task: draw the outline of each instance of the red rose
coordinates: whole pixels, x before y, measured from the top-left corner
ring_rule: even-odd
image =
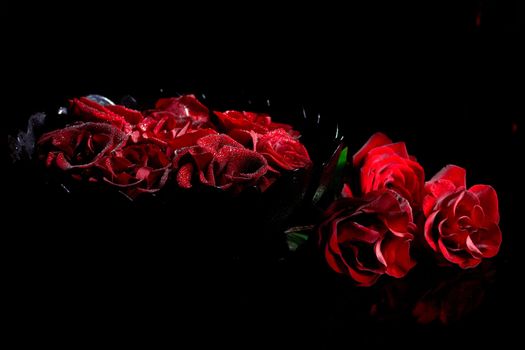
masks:
[[[160,112],[161,116],[156,116],[157,121],[168,114],[174,118],[178,124],[183,126],[187,123],[190,123],[191,128],[201,128],[205,127],[208,128],[213,127],[209,120],[209,109],[200,103],[194,95],[185,95],[175,98],[164,98],[160,99],[156,102],[155,109],[147,112],[148,116],[154,116]]]
[[[490,185],[476,185],[466,190],[466,170],[453,165],[449,165],[436,174],[425,186],[426,193],[423,204],[423,208],[426,219],[424,230],[424,236],[426,241],[431,248],[451,263],[456,264],[463,268],[469,268],[477,266],[483,259],[493,257],[498,253],[502,239],[502,235],[498,225],[499,221],[498,199],[496,192]]]
[[[131,132],[131,126],[139,123],[144,118],[140,112],[118,105],[111,105],[103,106],[85,97],[82,97],[76,100],[76,98],[70,101],[70,108],[72,116],[79,116],[83,121],[102,122],[109,123],[127,132]]]
[[[142,140],[148,140],[164,147],[168,146],[169,142],[174,140],[174,139],[192,131],[192,124],[190,120],[175,117],[173,113],[169,112],[157,111],[158,112],[149,113],[147,117],[142,122],[137,125],[137,129],[132,133],[131,137],[134,142],[138,142]]]
[[[100,123],[92,123],[88,122],[64,128],[47,133],[40,137],[37,143],[41,157],[45,158],[46,164],[49,168],[53,166],[63,170],[81,170],[91,168],[102,158],[120,149],[125,143],[127,139],[127,135],[123,132],[110,124]]]
[[[424,170],[416,160],[408,154],[405,144],[403,142],[393,143],[388,137],[381,133],[375,133],[367,142],[353,157],[353,165],[360,168],[361,191],[365,193],[385,188],[393,190],[408,200],[411,205],[415,208],[420,208],[423,193],[424,183]]]
[[[148,192],[156,192],[166,184],[172,163],[170,157],[163,152],[160,147],[154,144],[140,144],[138,145],[130,145],[116,151],[110,156],[102,159],[97,163],[97,167],[102,171],[104,180],[110,184],[122,188],[126,194],[133,198],[141,193]]]
[[[198,139],[195,146],[181,148],[175,152],[174,167],[177,174],[175,179],[181,188],[190,188],[196,182],[206,185],[238,192],[246,187],[257,186],[264,190],[266,186],[266,181],[263,177],[269,168],[264,157],[256,152],[247,149],[227,135],[221,134],[211,134]]]
[[[272,130],[279,129],[283,129],[295,138],[300,136],[299,132],[295,131],[290,125],[281,123],[272,122],[271,118],[268,114],[242,111],[243,112],[230,110],[231,111],[221,112],[216,111],[214,112],[217,116],[222,126],[229,135],[233,130],[237,130],[253,131],[259,134],[264,134]]]
[[[361,286],[371,286],[381,275],[385,274],[398,278],[403,277],[416,264],[411,258],[409,252],[411,241],[413,237],[412,233],[415,228],[413,221],[411,208],[407,201],[392,191],[368,192],[363,198],[343,198],[336,201],[328,208],[324,215],[324,219],[318,229],[320,237],[320,243],[324,248],[325,257],[330,267],[336,272],[348,275]]]
[[[259,137],[256,143],[256,150],[265,157],[268,162],[268,164],[276,170],[282,169],[285,170],[294,170],[307,167],[311,164],[311,161],[308,153],[304,145],[302,144],[283,129],[277,129]]]

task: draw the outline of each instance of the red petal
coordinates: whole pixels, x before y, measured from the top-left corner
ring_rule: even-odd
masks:
[[[338,239],[339,243],[343,244],[347,242],[357,241],[369,243],[371,244],[377,241],[380,237],[380,233],[374,229],[366,227],[355,222],[350,221],[350,218],[345,220],[334,220],[333,223],[334,225],[333,230],[337,230]]]
[[[444,168],[434,175],[430,181],[430,183],[441,180],[447,180],[451,182],[458,188],[466,188],[466,170],[458,166],[452,165],[448,165],[444,167]]]
[[[184,95],[177,98],[163,98],[159,99],[156,103],[156,109],[158,109],[172,112],[178,118],[190,117],[196,124],[201,125],[208,122],[209,116],[209,112],[208,108],[201,103],[194,95]]]
[[[471,250],[479,253],[485,258],[490,258],[496,255],[500,248],[502,240],[502,234],[500,229],[497,224],[493,223],[486,228],[479,228],[476,232],[471,234],[467,239],[467,247]]]
[[[56,166],[60,169],[62,170],[66,170],[71,168],[71,164],[66,160],[63,153],[61,151],[56,157],[55,162]]]
[[[424,229],[424,236],[426,241],[433,250],[437,252],[438,248],[434,240],[433,236],[434,222],[436,217],[438,213],[438,211],[434,211],[430,216],[428,216],[425,222]]]
[[[349,185],[345,183],[343,186],[342,192],[341,194],[343,198],[349,198],[353,197],[353,195],[351,189]]]
[[[472,211],[471,216],[471,220],[473,225],[477,227],[478,227],[482,226],[485,220],[485,216],[483,208],[479,205],[475,205]]]
[[[191,181],[193,174],[193,168],[194,168],[192,163],[188,163],[186,164],[185,164],[179,169],[176,177],[178,185],[183,188],[191,188],[192,186]]]
[[[332,232],[337,232],[332,230],[325,250],[325,257],[330,267],[335,271],[340,273],[344,273],[348,275],[361,286],[370,286],[378,279],[380,275],[376,273],[368,271],[361,271],[355,267],[350,266],[343,257],[337,236],[337,235]]]
[[[127,122],[133,125],[140,123],[143,119],[143,115],[138,111],[131,109],[129,109],[121,105],[109,105],[105,107],[105,108],[119,115],[124,117]]]
[[[448,180],[436,180],[438,181],[427,182],[425,186],[425,190],[427,194],[424,198],[423,203],[423,209],[426,216],[427,216],[435,209],[435,205],[439,198],[446,196],[449,194],[454,193],[457,189],[456,185],[452,182]]]
[[[386,273],[391,276],[398,278],[405,276],[410,269],[415,266],[415,261],[411,258],[409,253],[410,247],[410,240],[405,239],[394,236],[389,236],[382,241],[380,250],[386,263]]]
[[[370,137],[370,138],[362,147],[353,157],[353,165],[356,166],[360,165],[363,159],[365,158],[369,151],[376,147],[392,143],[391,139],[388,138],[385,134],[381,133],[376,133]]]
[[[344,273],[347,268],[344,263],[339,249],[337,243],[333,244],[334,236],[336,235],[331,235],[328,243],[325,248],[325,257],[329,266],[336,272],[340,273]],[[336,251],[331,251],[334,249]]]
[[[151,173],[151,169],[145,167],[141,167],[136,173],[135,177],[140,180],[146,180],[150,174]]]
[[[451,252],[444,244],[441,238],[437,240],[440,251],[447,260],[453,263],[457,264],[464,269],[468,268],[472,268],[478,265],[482,260],[474,257],[460,256]],[[464,252],[467,254],[469,253]]]
[[[475,207],[479,205],[479,200],[475,195],[465,190],[463,190],[455,200],[452,207],[452,211],[456,217],[467,216],[471,216],[473,211]]]
[[[56,153],[52,152],[49,152],[46,158],[46,167],[50,167],[52,166],[54,161],[56,157]]]
[[[396,143],[392,143],[384,145],[380,145],[372,149],[368,152],[368,155],[372,156],[373,155],[390,154],[394,154],[404,159],[410,160],[406,146],[404,142],[398,142]]]
[[[186,147],[194,146],[200,138],[212,134],[216,134],[216,131],[209,129],[199,129],[194,132],[188,133],[169,141],[170,147],[176,150],[181,148]]]
[[[473,185],[468,191],[475,194],[478,198],[481,206],[484,212],[487,219],[497,224],[500,218],[499,214],[498,199],[497,194],[493,187],[486,185]]]

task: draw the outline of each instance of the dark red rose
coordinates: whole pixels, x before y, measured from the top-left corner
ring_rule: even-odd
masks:
[[[37,143],[39,149],[40,157],[44,158],[47,166],[56,168],[67,171],[72,170],[81,170],[91,168],[101,159],[122,148],[127,139],[127,135],[122,131],[110,124],[88,122],[75,125],[47,133],[40,137]]]
[[[363,198],[343,198],[336,201],[330,206],[324,214],[324,219],[318,229],[321,245],[324,249],[324,255],[330,267],[335,271],[349,276],[361,286],[369,286],[375,283],[380,276],[385,274],[398,278],[405,276],[415,263],[410,256],[409,251],[415,227],[410,206],[406,200],[391,190],[383,190],[378,192],[367,193]]]
[[[127,132],[131,132],[131,126],[139,123],[144,118],[140,112],[118,105],[113,105],[103,106],[85,97],[77,99],[76,98],[70,101],[70,110],[72,115],[80,117],[81,120],[93,122],[102,122],[109,123]]]
[[[134,142],[145,141],[150,141],[164,147],[168,146],[171,141],[189,132],[194,131],[191,120],[175,117],[173,113],[169,112],[159,111],[157,112],[147,114],[149,115],[142,122],[138,124],[136,129],[131,135],[131,137]]]
[[[498,253],[502,239],[502,235],[498,225],[499,221],[498,199],[496,192],[490,185],[476,185],[466,190],[466,170],[453,165],[449,165],[436,174],[425,186],[426,193],[423,204],[423,208],[426,219],[424,230],[424,237],[429,246],[437,253],[442,256],[449,262],[458,265],[462,268],[469,268],[477,266],[483,259],[493,257]]]
[[[176,173],[176,180],[181,188],[190,188],[193,184],[198,183],[222,189],[229,189],[237,193],[246,187],[257,186],[262,189],[266,188],[266,180],[264,176],[269,168],[264,157],[256,152],[247,149],[227,135],[221,134],[211,134],[198,139],[195,146],[187,147],[175,151],[174,166]]]
[[[169,114],[174,120],[177,125],[183,126],[189,123],[191,128],[195,129],[198,128],[213,128],[213,126],[210,122],[209,117],[209,109],[200,103],[194,95],[184,95],[176,98],[164,98],[160,99],[156,102],[155,109],[147,112],[147,116],[153,117],[157,120],[160,120]]]
[[[287,124],[272,122],[271,118],[268,114],[251,112],[229,110],[231,111],[222,112],[214,111],[227,134],[229,134],[235,130],[253,131],[259,134],[264,134],[272,130],[279,129],[283,129],[295,138],[300,136],[299,132],[293,130],[292,126]]]
[[[97,163],[97,167],[102,171],[104,181],[120,188],[128,195],[133,198],[142,193],[147,192],[151,193],[160,190],[165,184],[168,178],[172,163],[171,160],[171,154],[167,155],[160,147],[154,144],[143,143],[136,145],[129,145],[115,151],[111,156],[103,158]]]
[[[277,129],[259,137],[256,143],[256,150],[265,157],[271,167],[276,170],[294,170],[308,167],[311,163],[309,155],[304,145],[302,144],[283,129]]]
[[[388,137],[381,133],[375,133],[367,142],[353,157],[353,164],[360,169],[361,191],[365,193],[385,188],[393,190],[408,200],[411,205],[415,208],[420,208],[421,204],[424,186],[424,170],[414,158],[408,154],[405,144],[403,142],[393,143]]]

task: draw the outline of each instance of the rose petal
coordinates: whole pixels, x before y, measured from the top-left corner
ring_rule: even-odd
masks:
[[[451,182],[457,188],[466,188],[466,171],[465,169],[455,165],[447,165],[441,170],[437,173],[432,178],[429,182],[432,183],[441,180],[447,180]]]
[[[353,197],[353,195],[351,189],[349,185],[345,183],[342,190],[341,195],[344,198],[349,198]]]
[[[425,190],[427,194],[424,198],[423,203],[423,209],[426,216],[427,216],[436,208],[436,204],[439,198],[446,196],[453,193],[457,190],[457,186],[452,182],[448,180],[439,180],[431,182],[430,181],[425,184]]]
[[[415,266],[415,261],[411,257],[409,253],[410,247],[410,241],[406,239],[394,236],[390,236],[382,240],[380,252],[382,253],[386,268],[386,274],[398,278],[405,276],[411,268]]]
[[[209,109],[201,103],[194,95],[184,95],[176,98],[162,98],[157,101],[155,107],[158,110],[171,112],[176,118],[181,119],[190,118],[195,126],[200,127],[205,125],[209,127]]]
[[[500,219],[499,212],[498,203],[498,199],[497,194],[493,187],[486,185],[473,185],[468,191],[476,195],[477,196],[487,218],[494,223],[498,224]]]
[[[485,220],[485,214],[483,208],[479,205],[475,205],[473,208],[471,215],[471,218],[473,225],[477,227],[482,226]]]
[[[108,105],[104,107],[118,115],[123,116],[127,122],[133,125],[140,123],[143,119],[143,114],[138,111],[131,109],[125,107],[121,105]]]
[[[470,216],[475,206],[479,205],[479,199],[475,195],[470,192],[464,190],[460,192],[458,197],[454,201],[452,207],[452,214],[456,217],[465,215]]]
[[[472,268],[478,265],[482,260],[474,257],[460,256],[451,252],[445,245],[440,237],[438,241],[439,250],[447,260],[451,262],[459,265],[462,269]]]
[[[403,159],[410,160],[406,146],[405,142],[397,142],[383,145],[379,145],[375,147],[368,152],[368,156],[387,154],[390,154],[398,156]]]
[[[178,170],[176,178],[178,184],[181,188],[185,188],[188,189],[192,187],[191,181],[193,172],[193,164],[191,163],[187,163],[178,169]]]
[[[469,236],[467,242],[467,246],[472,250],[478,252],[485,258],[490,258],[495,256],[498,252],[500,248],[502,240],[502,234],[500,229],[498,225],[493,223],[486,228],[481,228],[476,231]]]
[[[354,154],[353,159],[353,166],[359,166],[370,150],[376,147],[392,143],[391,139],[389,139],[384,133],[377,133],[373,134],[357,153]]]
[[[339,221],[334,219],[334,224],[335,222],[339,241],[340,244],[353,241],[359,241],[366,242],[371,244],[377,241],[380,237],[379,232],[371,228],[366,227],[356,222],[352,222],[350,217]]]
[[[424,236],[426,241],[433,250],[437,252],[438,248],[434,240],[433,233],[434,226],[434,222],[436,217],[439,212],[437,210],[427,217],[424,227]]]

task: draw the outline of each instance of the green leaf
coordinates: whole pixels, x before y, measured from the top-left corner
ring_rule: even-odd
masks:
[[[308,225],[306,226],[301,226],[293,227],[285,231],[288,247],[290,251],[294,252],[307,241],[310,235],[314,228],[314,225]]]
[[[312,201],[314,205],[320,203],[321,199],[326,198],[326,200],[331,202],[342,190],[344,178],[344,173],[347,163],[348,147],[345,147],[343,143],[340,143],[333,155],[324,167],[320,177],[319,185],[313,197]]]

